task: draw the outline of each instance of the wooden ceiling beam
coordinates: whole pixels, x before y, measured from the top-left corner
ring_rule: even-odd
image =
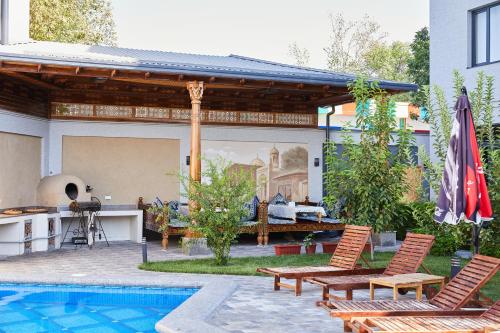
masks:
[[[4,60],[1,67],[12,72],[37,73],[72,76],[75,77],[89,77],[110,78],[114,80],[119,80],[149,84],[167,85],[185,87],[185,82],[193,80],[204,81],[207,83],[207,89],[259,89],[272,87],[278,90],[304,92],[324,92],[327,86],[323,85],[307,85],[303,83],[291,83],[275,81],[264,81],[243,79],[224,78],[213,76],[209,77],[192,75],[163,73],[159,72],[150,72],[127,70],[121,70],[101,68],[76,66],[67,66],[40,64],[34,63],[30,64],[18,62],[6,61]],[[347,89],[344,87],[338,87],[328,86],[328,92],[334,92]]]
[[[30,76],[16,72],[12,72],[1,69],[0,72],[1,73],[5,75],[19,80],[36,86],[40,88],[51,90],[61,90],[61,87],[58,86],[50,83],[33,78]]]

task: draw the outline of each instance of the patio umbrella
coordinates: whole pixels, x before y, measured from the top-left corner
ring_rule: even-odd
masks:
[[[465,87],[462,87],[462,94],[458,99],[455,106],[456,115],[453,124],[437,205],[434,217],[435,221],[442,223],[456,224],[462,220],[474,223],[473,236],[474,252],[479,253],[479,232],[483,221],[492,220],[492,210],[479,153],[469,99]]]

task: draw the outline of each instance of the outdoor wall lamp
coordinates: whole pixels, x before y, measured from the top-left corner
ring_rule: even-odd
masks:
[[[190,156],[188,156],[190,155],[186,156],[186,165],[189,166],[190,164]]]
[[[320,159],[318,158],[314,158],[314,166],[317,167],[320,165]]]

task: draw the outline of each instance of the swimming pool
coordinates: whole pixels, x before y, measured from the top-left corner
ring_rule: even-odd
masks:
[[[72,333],[88,333],[155,332],[155,323],[181,304],[199,289],[193,288],[164,288],[120,286],[53,285],[40,284],[0,284],[0,333],[33,333],[37,332]]]

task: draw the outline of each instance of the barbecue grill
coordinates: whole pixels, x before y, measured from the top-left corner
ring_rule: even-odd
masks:
[[[90,201],[79,202],[75,200],[70,203],[69,208],[73,213],[70,223],[65,233],[62,244],[64,244],[67,238],[68,233],[72,233],[71,242],[76,245],[74,246],[88,244],[91,248],[95,242],[96,232],[98,236],[99,241],[103,236],[108,246],[110,245],[105,234],[99,214],[101,210],[101,203],[99,199],[92,196]]]

